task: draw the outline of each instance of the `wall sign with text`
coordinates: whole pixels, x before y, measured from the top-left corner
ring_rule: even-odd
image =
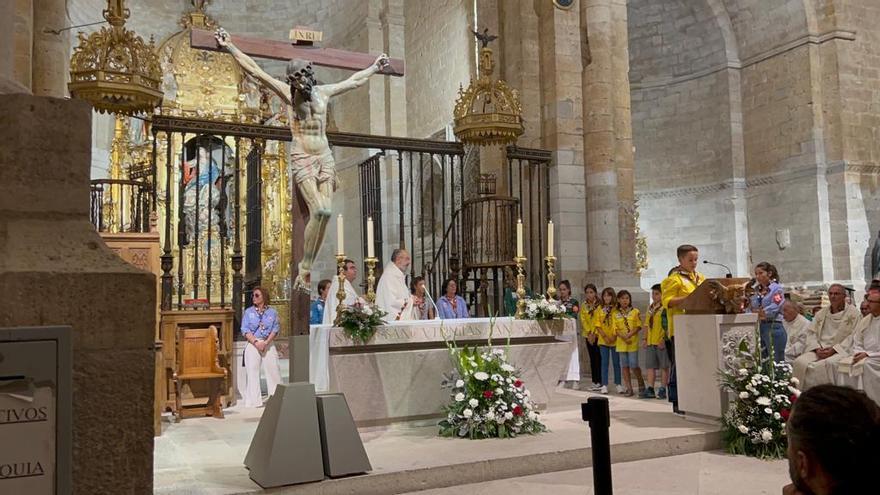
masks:
[[[71,493],[71,440],[72,432],[70,327],[41,327],[37,328],[0,328],[0,446],[0,493],[39,495]]]

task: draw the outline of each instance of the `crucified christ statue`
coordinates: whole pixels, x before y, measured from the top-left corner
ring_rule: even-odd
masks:
[[[258,66],[254,60],[234,45],[230,36],[223,28],[214,32],[217,43],[231,54],[246,72],[255,77],[279,96],[286,105],[292,138],[290,161],[293,172],[293,179],[309,210],[309,215],[304,234],[304,252],[293,287],[304,292],[310,289],[310,270],[325,236],[326,227],[331,214],[331,198],[337,184],[335,164],[326,135],[327,108],[330,98],[361,86],[373,75],[382,71],[389,65],[389,57],[384,54],[378,56],[372,65],[354,74],[344,81],[332,84],[317,84],[311,64],[303,60],[290,60],[286,72],[286,82],[275,79]]]

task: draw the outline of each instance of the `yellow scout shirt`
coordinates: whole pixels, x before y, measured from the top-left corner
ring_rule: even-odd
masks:
[[[615,322],[615,316],[618,312],[615,308],[611,308],[610,311],[606,311],[604,307],[600,307],[594,311],[593,322],[594,332],[598,337],[598,344],[611,347],[616,346],[617,336]],[[607,338],[610,334],[611,338]]]
[[[634,308],[629,308],[625,316],[620,310],[614,319],[618,338],[616,344],[616,348],[618,352],[634,352],[638,351],[639,345],[639,334],[638,332],[641,327],[641,316],[639,310]],[[624,337],[635,329],[636,333],[629,338],[628,342],[624,340]]]
[[[645,340],[647,345],[658,345],[663,341],[665,336],[662,326],[662,312],[663,308],[660,304],[653,313],[653,319],[650,307],[648,309],[645,314],[644,322],[644,326],[648,328]]]
[[[581,323],[581,335],[586,337],[594,333],[593,323],[593,319],[596,308],[594,307],[591,308],[585,301],[581,306],[579,314],[579,319]]]
[[[705,281],[705,277],[698,272],[691,273],[687,273],[680,271],[676,271],[662,281],[661,285],[662,301],[663,307],[667,309],[668,329],[670,338],[674,336],[674,316],[686,312],[681,309],[674,309],[669,307],[669,301],[674,298],[685,296],[690,294],[701,284]]]

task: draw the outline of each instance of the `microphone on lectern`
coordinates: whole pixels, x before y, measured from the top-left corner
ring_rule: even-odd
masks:
[[[727,271],[726,278],[733,278],[732,272],[731,272],[730,268],[723,264],[709,261],[707,260],[703,260],[703,263],[722,267]]]

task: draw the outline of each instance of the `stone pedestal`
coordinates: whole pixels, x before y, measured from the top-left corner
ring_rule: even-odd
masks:
[[[674,316],[676,369],[678,387],[679,409],[684,412],[686,418],[704,422],[717,422],[727,410],[728,400],[728,392],[720,389],[718,371],[725,367],[725,360],[731,356],[730,350],[734,349],[743,338],[754,340],[756,320],[755,314],[720,315],[691,315],[685,314]]]
[[[0,327],[70,325],[73,331],[73,482],[75,494],[152,492],[153,450],[154,343],[156,316],[156,277],[129,264],[109,250],[89,222],[89,182],[91,139],[91,108],[84,102],[18,94],[0,96],[0,295]]]

